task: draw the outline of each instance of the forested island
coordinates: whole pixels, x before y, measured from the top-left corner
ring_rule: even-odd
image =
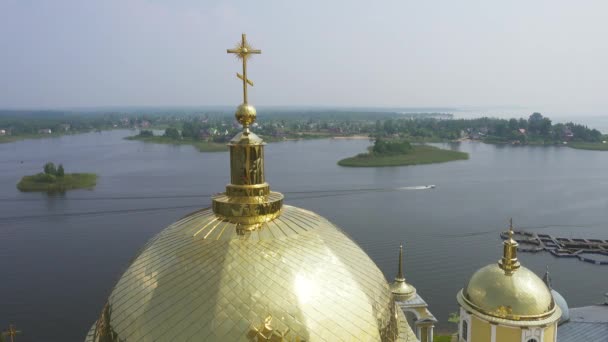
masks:
[[[96,184],[98,175],[90,173],[65,173],[64,167],[60,164],[56,167],[54,163],[50,162],[44,165],[44,172],[29,176],[24,176],[17,185],[18,189],[23,192],[63,192],[74,189],[92,189]]]
[[[364,153],[338,161],[338,165],[350,167],[373,167],[396,166],[402,166],[424,164],[440,163],[458,160],[465,160],[469,157],[467,153],[463,152],[441,149],[433,146],[425,145],[413,145],[406,141],[399,140],[389,141],[382,139],[376,139],[373,146],[369,148],[368,153]]]
[[[212,140],[198,139],[194,137],[184,136],[175,128],[166,128],[163,135],[155,135],[152,130],[141,130],[138,135],[126,137],[127,140],[134,140],[152,143],[179,145],[191,145],[201,152],[223,152],[229,150],[226,143],[215,142]]]

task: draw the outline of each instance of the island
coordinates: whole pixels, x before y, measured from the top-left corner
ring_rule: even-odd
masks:
[[[175,128],[167,128],[163,135],[154,135],[154,132],[150,130],[141,130],[138,135],[126,137],[127,140],[135,140],[150,143],[154,143],[178,145],[191,145],[201,152],[223,152],[228,151],[227,141],[223,143],[214,141],[210,139],[206,139],[202,137],[186,136],[185,137]]]
[[[608,144],[605,140],[601,142],[573,142],[568,145],[570,147],[576,149],[580,149],[598,151],[608,151]]]
[[[50,162],[44,165],[44,172],[29,176],[24,176],[17,185],[18,189],[23,192],[63,192],[74,189],[92,189],[96,184],[98,175],[90,173],[65,173],[63,166],[60,164],[56,168],[54,163]]]
[[[425,145],[413,145],[406,141],[400,140],[390,141],[392,140],[376,139],[374,145],[370,147],[368,153],[364,153],[338,161],[338,165],[349,167],[373,167],[400,166],[424,164],[439,163],[460,160],[467,160],[469,157],[468,153],[441,149],[433,146]]]

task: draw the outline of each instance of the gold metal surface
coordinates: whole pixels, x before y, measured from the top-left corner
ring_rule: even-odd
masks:
[[[245,132],[248,132],[249,126],[255,122],[257,116],[257,112],[255,108],[248,104],[245,103],[238,106],[235,113],[235,117],[239,123],[241,123],[245,129]]]
[[[247,105],[248,101],[247,92],[247,84],[253,86],[253,82],[247,78],[247,61],[251,56],[253,54],[261,54],[261,50],[258,50],[251,47],[246,38],[246,34],[243,33],[242,36],[241,42],[237,43],[236,47],[233,49],[228,49],[227,52],[235,54],[236,57],[242,61],[243,75],[237,73],[237,77],[243,81],[243,104]]]
[[[400,245],[397,276],[395,278],[394,282],[390,285],[391,291],[395,295],[395,300],[402,301],[406,300],[412,297],[416,293],[416,289],[411,285],[407,283],[404,276],[403,267],[403,245]]]
[[[183,341],[187,340],[210,341],[251,341],[258,332],[265,336],[287,341],[405,341],[406,336],[415,341],[402,313],[396,306],[383,274],[360,247],[328,221],[312,212],[284,205],[282,215],[252,231],[239,231],[239,224],[219,220],[211,210],[207,209],[193,213],[162,231],[145,246],[116,285],[99,319],[87,337],[87,341]],[[274,333],[269,336],[266,322]]]
[[[278,217],[281,213],[281,209],[283,205],[283,194],[276,192],[271,192],[267,195],[263,196],[250,196],[242,197],[228,196],[224,194],[217,195],[212,197],[212,208],[215,214],[221,219],[235,223],[246,224],[255,224],[270,221]]]
[[[283,194],[272,192],[264,176],[264,142],[248,130],[257,115],[255,109],[247,103],[247,85],[254,85],[247,77],[247,60],[251,54],[261,52],[250,47],[243,33],[241,44],[229,51],[243,61],[243,74],[238,76],[243,82],[244,103],[237,109],[236,116],[244,129],[230,141],[230,183],[226,187],[226,192],[212,197],[212,208],[195,212],[166,228],[146,244],[115,286],[99,318],[86,337],[86,342],[145,341],[417,341],[402,312],[395,303],[393,295],[382,273],[362,249],[330,222],[310,211],[283,205]]]
[[[249,126],[254,122],[257,114],[255,108],[247,103],[247,85],[254,85],[251,81],[247,79],[247,61],[251,54],[260,54],[260,50],[252,49],[243,33],[242,40],[235,49],[229,49],[227,53],[234,53],[243,63],[243,75],[237,74],[239,78],[243,80],[244,102],[238,107],[235,115],[237,119],[243,126],[243,131],[235,136],[229,143],[230,155],[230,183],[226,187],[226,193],[213,196],[212,201],[212,209],[220,220],[244,225],[240,230],[251,230],[258,229],[261,223],[270,221],[280,216],[283,203],[283,194],[272,192],[264,177],[264,141],[249,130]]]
[[[537,319],[549,316],[554,312],[555,306],[550,291],[541,279],[529,269],[522,267],[509,276],[496,264],[491,264],[480,269],[471,277],[464,293],[464,298],[471,306],[488,315],[516,320]]]
[[[559,310],[555,305],[550,290],[538,276],[525,267],[521,266],[517,258],[517,242],[512,238],[513,232],[513,225],[511,219],[508,239],[503,242],[503,256],[498,263],[488,265],[480,269],[471,277],[467,286],[458,296],[459,304],[490,317],[514,321],[551,320]]]
[[[10,324],[8,328],[8,330],[1,332],[2,336],[7,336],[10,338],[10,342],[14,342],[16,341],[16,337],[18,334],[22,334],[20,330],[16,330],[16,328],[14,325]]]
[[[235,185],[250,185],[261,184],[265,182],[264,173],[264,144],[255,145],[235,144],[229,144],[230,150],[231,179],[231,183]]]
[[[503,257],[498,261],[500,268],[504,271],[506,275],[511,275],[520,268],[520,264],[517,258],[517,250],[518,244],[513,238],[513,223],[511,218],[510,223],[508,234],[508,239],[503,242]]]
[[[499,315],[489,314],[481,310],[477,307],[472,306],[469,301],[465,300],[464,290],[460,290],[457,296],[458,303],[468,312],[473,312],[478,317],[489,322],[504,325],[520,327],[539,326],[550,325],[558,321],[561,316],[562,312],[559,307],[555,306],[555,311],[550,315],[543,317],[523,319],[513,319],[513,317],[500,317]]]

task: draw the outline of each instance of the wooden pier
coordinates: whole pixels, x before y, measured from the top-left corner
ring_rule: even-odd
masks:
[[[514,231],[513,237],[520,245],[518,251],[535,253],[545,251],[550,253],[557,257],[577,258],[582,261],[598,265],[608,265],[608,240],[572,238],[554,237],[547,234],[541,234],[522,231]],[[508,232],[504,231],[500,235],[502,239],[508,239]],[[593,257],[598,255],[598,259]]]

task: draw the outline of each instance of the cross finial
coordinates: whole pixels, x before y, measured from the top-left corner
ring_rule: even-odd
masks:
[[[509,221],[508,239],[503,242],[503,257],[499,260],[499,264],[500,268],[504,270],[506,275],[511,275],[521,266],[517,258],[517,249],[518,243],[513,238],[514,233],[513,228],[513,222],[512,217]]]
[[[237,77],[243,81],[243,103],[246,104],[248,103],[247,90],[247,85],[253,86],[253,82],[247,78],[247,61],[251,56],[251,54],[261,54],[261,50],[254,49],[247,41],[246,34],[243,33],[241,42],[237,43],[236,47],[232,49],[227,49],[227,53],[233,53],[238,59],[242,60],[243,66],[243,74],[237,73]]]
[[[10,338],[10,341],[12,342],[16,341],[15,340],[16,335],[21,333],[21,331],[17,330],[16,329],[14,325],[10,324],[8,330],[3,332],[2,331],[2,335],[11,337]]]
[[[549,271],[549,267],[550,266],[546,265],[546,271],[543,277],[543,279],[545,283],[550,289],[552,288],[551,279]]]
[[[403,244],[400,244],[399,254],[398,267],[398,271],[397,275],[395,279],[398,280],[405,280],[403,270]]]

